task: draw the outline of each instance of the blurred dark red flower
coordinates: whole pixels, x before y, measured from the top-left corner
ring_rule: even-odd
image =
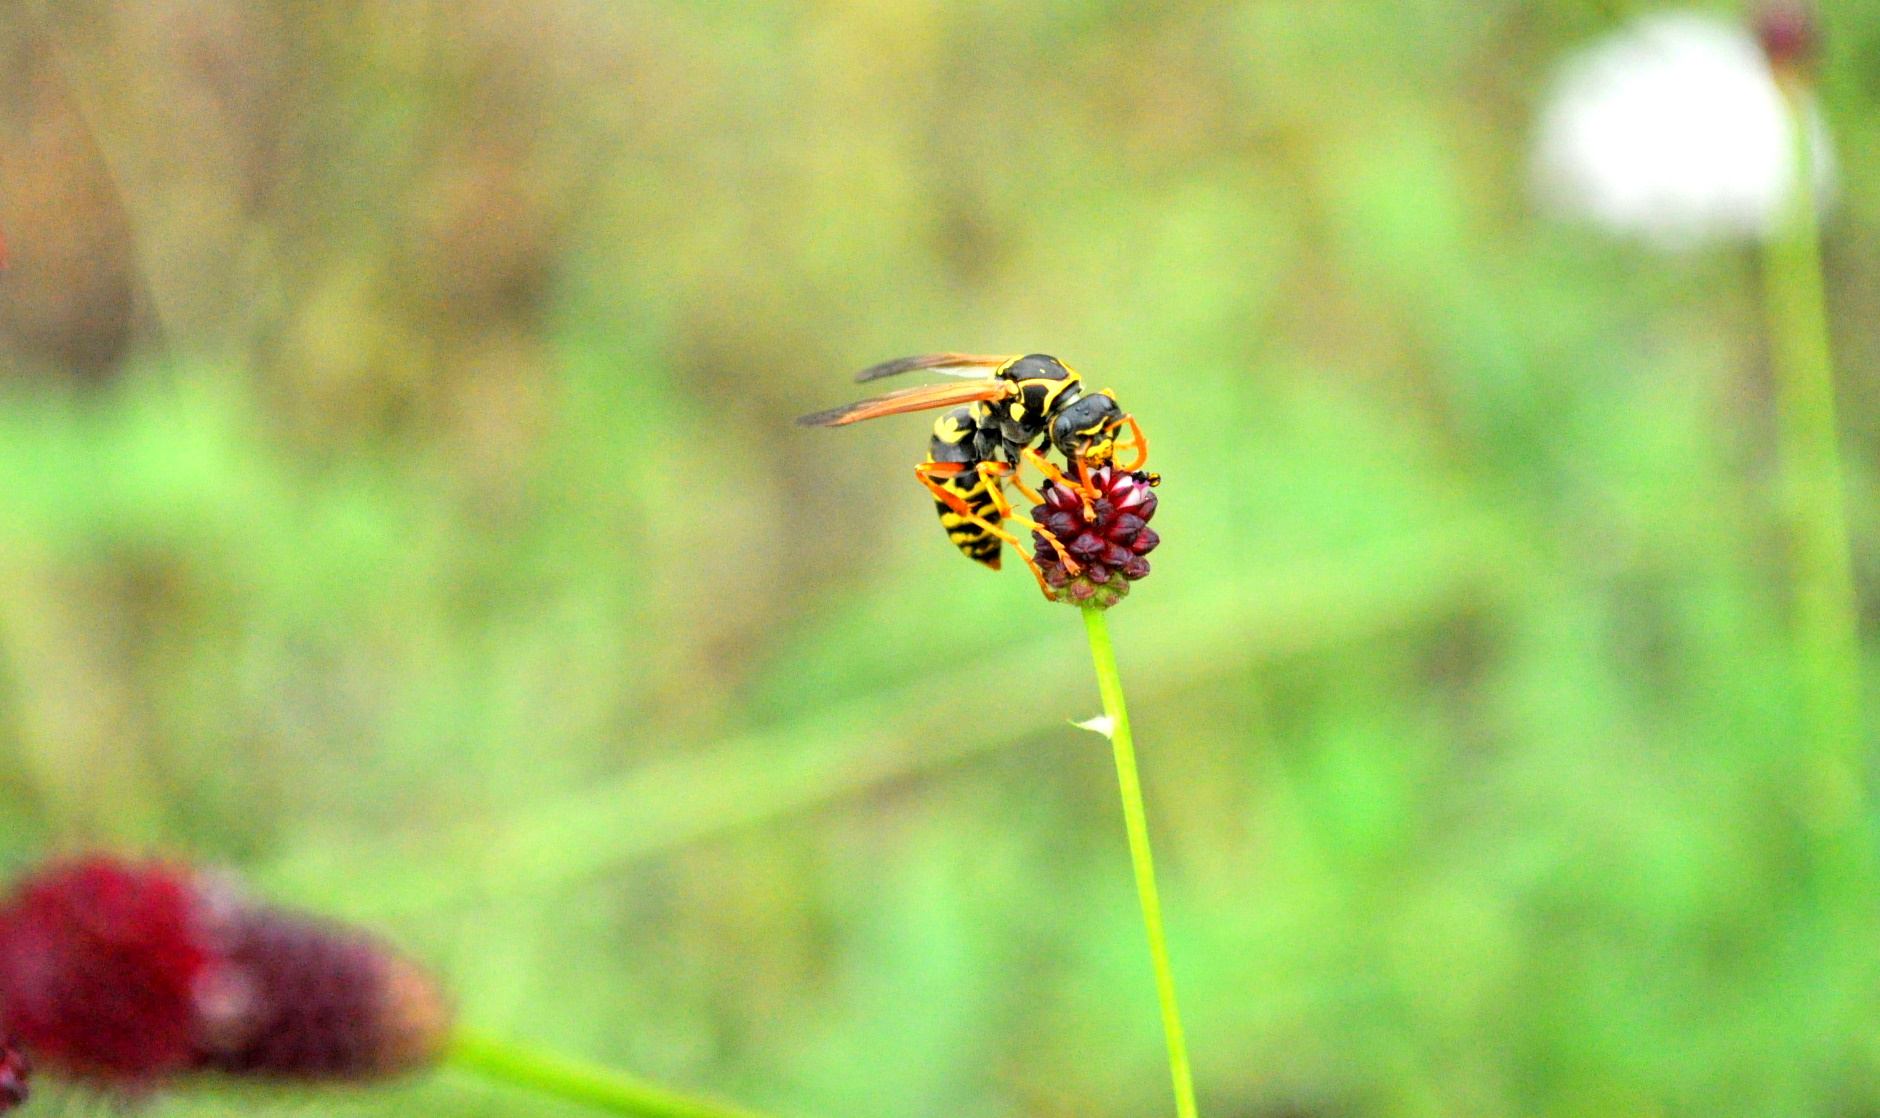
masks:
[[[0,1009],[7,1031],[39,1061],[80,1077],[144,1081],[187,1069],[195,1059],[195,1001],[211,967],[212,945],[192,876],[178,867],[159,863],[133,865],[102,858],[91,858],[57,865],[21,883],[0,913]]]
[[[427,975],[381,942],[352,928],[254,903],[227,881],[172,863],[92,856],[54,864],[22,881],[0,909],[0,1024],[27,1054],[53,1072],[104,1085],[141,1090],[180,1073],[199,1071],[290,1079],[362,1079],[424,1067],[439,1056],[450,1023],[446,1001]]]
[[[1104,466],[1090,472],[1091,492],[1087,494],[1048,481],[1041,493],[1046,503],[1033,508],[1031,517],[1057,537],[1077,567],[1074,573],[1040,532],[1034,532],[1035,556],[1047,584],[1059,602],[1108,608],[1127,595],[1131,583],[1147,576],[1151,570],[1146,555],[1160,543],[1156,532],[1146,526],[1159,504],[1152,487],[1159,479],[1152,475]]]
[[[235,912],[229,928],[227,964],[240,985],[232,992],[238,1006],[221,1036],[204,1040],[200,1066],[228,1074],[300,1079],[360,1079],[393,1075],[428,1065],[438,1057],[451,1020],[448,1005],[426,973],[367,934],[332,921],[271,908],[254,908]]]
[[[1758,38],[1771,64],[1779,71],[1804,71],[1813,66],[1819,47],[1819,33],[1812,6],[1804,0],[1766,0],[1754,13],[1753,19]]]
[[[0,1039],[0,1112],[13,1109],[25,1103],[29,1096],[30,1062],[24,1051],[9,1039]]]

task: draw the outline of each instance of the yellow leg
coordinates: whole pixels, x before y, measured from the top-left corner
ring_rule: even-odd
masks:
[[[914,469],[918,481],[938,499],[960,515],[974,520],[978,519],[974,509],[955,493],[932,480],[934,476],[952,477],[967,471],[969,466],[959,463],[942,463],[929,461],[917,464]]]
[[[1076,488],[1075,484],[1057,467],[1051,463],[1034,448],[1026,447],[1021,454],[1022,460],[1032,465],[1049,480],[1068,488]]]
[[[1035,490],[1024,481],[1019,471],[1014,469],[1010,477],[1012,484],[1034,505],[1044,505],[1045,500],[1041,493]]]
[[[1073,481],[1035,449],[1027,447],[1020,456],[1023,460],[1030,463],[1052,482],[1078,493],[1086,520],[1093,520],[1095,516],[1090,496],[1094,491],[1094,486],[1090,481],[1085,463],[1080,460],[1078,465],[1082,482]]]
[[[1081,566],[1068,552],[1056,534],[1035,521],[1017,514],[1004,494],[1002,482],[1009,477],[1016,477],[1016,468],[1003,463],[987,462],[979,464],[982,475],[997,479],[999,483],[989,486],[989,492],[1004,521],[1008,521],[1037,532],[1052,548],[1069,574],[1074,576],[1081,572]],[[1044,503],[1040,497],[1037,503]]]
[[[1148,445],[1146,437],[1134,417],[1126,414],[1122,422],[1130,428],[1132,438],[1118,445],[1131,447],[1135,452],[1135,461],[1127,467],[1118,467],[1130,472],[1140,471],[1146,464],[1148,459]]]
[[[1031,556],[1028,547],[1019,537],[979,516],[961,497],[932,480],[936,476],[947,477],[959,475],[971,468],[965,464],[925,462],[916,465],[915,472],[918,480],[940,500],[970,522],[1009,544],[1030,569],[1046,598],[1056,601],[1055,596],[1045,579],[1041,568]],[[1013,516],[999,483],[1005,475],[997,471],[988,473],[986,468],[1001,465],[997,463],[979,463],[978,468],[981,478],[991,482],[987,489],[1002,517],[1043,532],[1041,527],[1026,519]],[[1073,561],[1059,548],[1060,555],[1067,564],[1067,569],[1073,574],[1078,570]],[[1046,530],[1045,535],[1056,545],[1056,537]]]

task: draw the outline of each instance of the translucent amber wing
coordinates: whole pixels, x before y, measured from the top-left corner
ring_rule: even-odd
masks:
[[[797,423],[804,426],[839,426],[883,416],[948,407],[971,402],[1004,398],[1014,389],[1007,381],[982,379],[971,383],[920,386],[886,394],[798,418]]]

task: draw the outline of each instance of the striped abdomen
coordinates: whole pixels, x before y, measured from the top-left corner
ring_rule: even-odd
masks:
[[[973,408],[969,406],[951,409],[936,420],[928,457],[929,462],[958,463],[971,467],[978,465],[975,443],[977,423]],[[1001,566],[1001,539],[958,512],[947,503],[935,498],[937,513],[950,541],[967,556],[996,570]],[[934,483],[960,498],[978,519],[996,526],[1002,518],[990,490],[999,481],[970,469],[951,476],[933,476]]]

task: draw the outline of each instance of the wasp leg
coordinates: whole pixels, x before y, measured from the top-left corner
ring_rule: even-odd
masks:
[[[1132,447],[1136,453],[1135,461],[1130,465],[1122,468],[1130,472],[1140,471],[1146,464],[1149,456],[1147,439],[1133,415],[1125,414],[1123,421],[1130,428],[1131,438],[1119,445]]]
[[[986,466],[995,466],[995,462],[979,462],[978,466],[961,462],[922,462],[914,467],[914,476],[931,494],[961,516],[1010,544],[1038,578],[1038,584],[1045,585],[1045,578],[1020,539],[977,513],[955,492],[934,481],[934,477],[956,477],[971,470],[978,470],[984,478]],[[993,481],[988,488],[1001,520],[1012,507],[999,486],[996,472],[990,476]],[[1031,520],[1016,520],[1029,527]]]
[[[1017,536],[977,515],[963,500],[934,481],[932,477],[953,477],[972,469],[981,470],[981,477],[991,480],[988,490],[1004,519],[1011,508],[998,483],[1003,474],[996,472],[989,475],[984,472],[985,467],[1000,465],[995,463],[979,463],[976,467],[963,463],[922,462],[915,467],[916,478],[940,500],[973,523],[1008,543],[1029,568],[1046,598],[1055,601],[1056,597],[1043,575],[1043,571]],[[1072,565],[1067,568],[1074,574],[1077,568],[1066,554],[1065,560]],[[1015,522],[1030,526],[1032,522],[1014,517]],[[1055,542],[1055,537],[1046,532],[1047,536]]]
[[[1037,468],[1047,479],[1069,488],[1076,488],[1075,484],[1057,467],[1051,463],[1035,448],[1027,447],[1021,453],[1021,459]]]
[[[1021,454],[1021,459],[1033,465],[1050,481],[1079,493],[1086,520],[1095,520],[1094,512],[1089,495],[1095,491],[1084,462],[1080,458],[1078,464],[1081,481],[1073,481],[1035,449],[1027,447]],[[1044,503],[1040,496],[1039,503]]]
[[[1068,573],[1074,576],[1080,572],[1081,566],[1068,552],[1057,534],[1035,521],[1018,515],[1004,494],[1002,482],[1008,478],[1015,478],[1017,473],[1016,467],[996,462],[982,462],[979,466],[980,474],[996,479],[998,484],[989,485],[989,492],[1004,521],[1014,523],[1038,533],[1055,552]]]
[[[1024,481],[1019,471],[1014,468],[1009,479],[1016,488],[1034,505],[1040,505],[1045,503],[1044,497]]]
[[[972,467],[968,464],[960,463],[925,462],[915,465],[916,477],[936,498],[946,504],[955,512],[976,522],[980,520],[973,508],[960,497],[932,480],[934,476],[951,477],[967,471]],[[980,524],[990,530],[991,525]]]

